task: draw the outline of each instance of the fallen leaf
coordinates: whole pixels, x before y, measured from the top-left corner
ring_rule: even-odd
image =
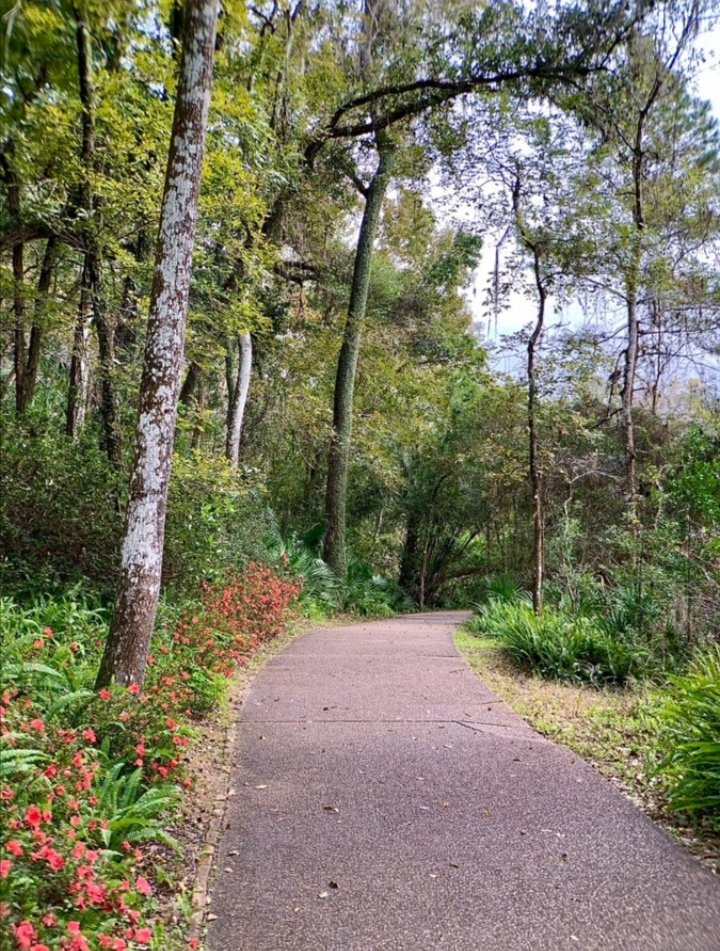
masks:
[[[261,784],[254,787],[258,790],[263,790],[268,788],[266,784]]]
[[[329,896],[329,892],[327,891],[322,891],[318,893],[318,898],[323,899],[327,898]]]
[[[213,921],[218,919],[217,915],[211,913],[207,915],[207,920],[209,921]]]

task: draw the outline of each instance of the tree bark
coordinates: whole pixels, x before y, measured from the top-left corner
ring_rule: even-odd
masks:
[[[638,289],[641,254],[640,232],[637,233],[626,281],[627,344],[625,352],[621,401],[625,458],[625,499],[632,530],[635,530],[637,515],[637,457],[635,439],[634,410],[634,397],[639,348],[639,324],[637,312]]]
[[[94,82],[90,33],[83,14],[76,12],[76,40],[78,64],[79,91],[82,108],[82,137],[81,152],[82,174],[79,203],[88,225],[84,230],[85,268],[95,330],[98,342],[98,374],[100,385],[100,410],[102,425],[102,447],[115,467],[120,469],[122,462],[121,433],[114,379],[114,333],[103,307],[101,293],[101,261],[95,229],[97,225],[97,207],[93,192],[92,176],[97,170],[95,124]]]
[[[417,597],[418,579],[418,554],[420,539],[420,520],[416,511],[411,509],[407,517],[405,535],[401,557],[398,584],[414,601]]]
[[[534,252],[534,271],[538,300],[538,308],[535,326],[528,342],[527,350],[528,404],[528,429],[529,471],[533,500],[533,533],[534,537],[533,554],[533,608],[536,614],[541,614],[543,606],[544,553],[544,508],[542,476],[538,460],[537,405],[536,353],[543,331],[547,295],[540,268],[540,255],[537,246]]]
[[[324,542],[324,558],[337,574],[344,578],[347,568],[346,541],[346,513],[348,473],[352,430],[353,399],[362,328],[366,312],[373,247],[378,228],[382,204],[393,170],[395,159],[395,147],[384,133],[376,137],[379,161],[366,195],[366,202],[356,251],[352,284],[343,340],[338,362],[334,395],[333,428],[330,446],[325,508],[326,530]]]
[[[242,434],[248,393],[250,384],[252,364],[252,342],[250,333],[243,333],[237,338],[238,352],[238,364],[237,375],[230,398],[226,444],[226,456],[232,466],[237,467],[240,461],[241,438]]]
[[[536,367],[536,355],[543,333],[547,298],[548,292],[542,266],[543,247],[541,239],[530,231],[525,221],[521,205],[522,197],[522,171],[518,168],[513,186],[512,197],[515,223],[521,242],[532,256],[533,272],[538,304],[535,324],[527,345],[527,376],[528,388],[527,407],[528,429],[528,471],[533,503],[533,577],[532,596],[534,613],[541,614],[543,606],[544,556],[545,552],[545,521],[542,472],[539,463],[539,452],[537,426],[538,391]]]
[[[22,387],[19,392],[20,400],[18,407],[18,412],[23,413],[29,408],[34,397],[36,387],[41,355],[45,316],[43,312],[48,300],[57,254],[58,244],[56,238],[51,238],[47,241],[40,270],[34,307],[33,319],[27,352],[27,358],[24,370]]]
[[[182,385],[178,401],[184,405],[188,406],[197,401],[197,395],[201,381],[202,371],[200,365],[194,360],[189,363],[185,379]]]
[[[156,614],[161,580],[166,509],[177,408],[183,362],[184,340],[198,202],[210,93],[217,18],[217,0],[186,0],[183,45],[160,222],[140,396],[135,455],[131,478],[126,526],[115,609],[96,685],[105,686],[114,679],[121,684],[143,683]]]
[[[73,442],[77,439],[85,421],[89,383],[89,335],[93,312],[92,285],[87,259],[83,263],[81,275],[80,300],[74,330],[66,411],[66,434]]]
[[[15,403],[17,412],[22,413],[22,406],[26,360],[26,335],[25,324],[26,306],[24,280],[24,244],[22,240],[12,242],[13,310],[14,325],[13,332],[13,367],[15,383]],[[11,142],[0,155],[0,162],[6,186],[7,202],[9,212],[17,220],[20,215],[20,183],[10,161],[7,156],[13,152],[13,146]]]

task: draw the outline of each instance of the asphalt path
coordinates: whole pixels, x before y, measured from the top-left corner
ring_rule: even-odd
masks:
[[[213,888],[208,943],[212,951],[562,951],[720,951],[720,880],[682,849],[580,758],[536,733],[478,679],[453,647],[452,631],[467,615],[447,612],[316,630],[300,638],[264,668],[245,696],[233,764],[234,778]]]

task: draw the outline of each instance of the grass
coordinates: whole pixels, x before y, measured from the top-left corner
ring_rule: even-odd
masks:
[[[456,646],[472,668],[493,691],[540,733],[572,750],[585,759],[630,799],[711,867],[720,870],[720,837],[706,826],[691,827],[683,817],[669,810],[662,782],[657,776],[656,741],[659,724],[652,710],[656,709],[657,688],[635,686],[629,689],[599,688],[545,679],[517,667],[504,652],[498,642],[491,638],[479,637],[461,629],[455,636]]]

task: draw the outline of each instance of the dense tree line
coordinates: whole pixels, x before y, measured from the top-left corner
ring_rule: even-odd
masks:
[[[82,574],[117,603],[101,679],[142,680],[160,587],[179,592],[233,563],[294,546],[323,559],[341,583],[368,565],[420,605],[475,601],[491,575],[531,588],[537,613],[547,599],[627,596],[647,628],[667,614],[684,638],[717,635],[719,485],[717,391],[694,380],[693,367],[716,358],[720,311],[717,259],[720,161],[717,124],[691,85],[697,37],[713,12],[706,2],[538,5],[407,1],[222,3],[215,37],[213,1],[16,4],[4,19],[0,244],[2,255],[3,570],[11,581],[43,572],[63,582]],[[483,248],[499,247],[486,310],[498,316],[519,291],[527,303],[529,328],[506,342],[510,351],[524,350],[522,373],[503,374],[475,335],[465,291]],[[593,325],[558,330],[549,317],[560,303],[595,315]],[[460,224],[429,195],[436,180],[474,212]]]

